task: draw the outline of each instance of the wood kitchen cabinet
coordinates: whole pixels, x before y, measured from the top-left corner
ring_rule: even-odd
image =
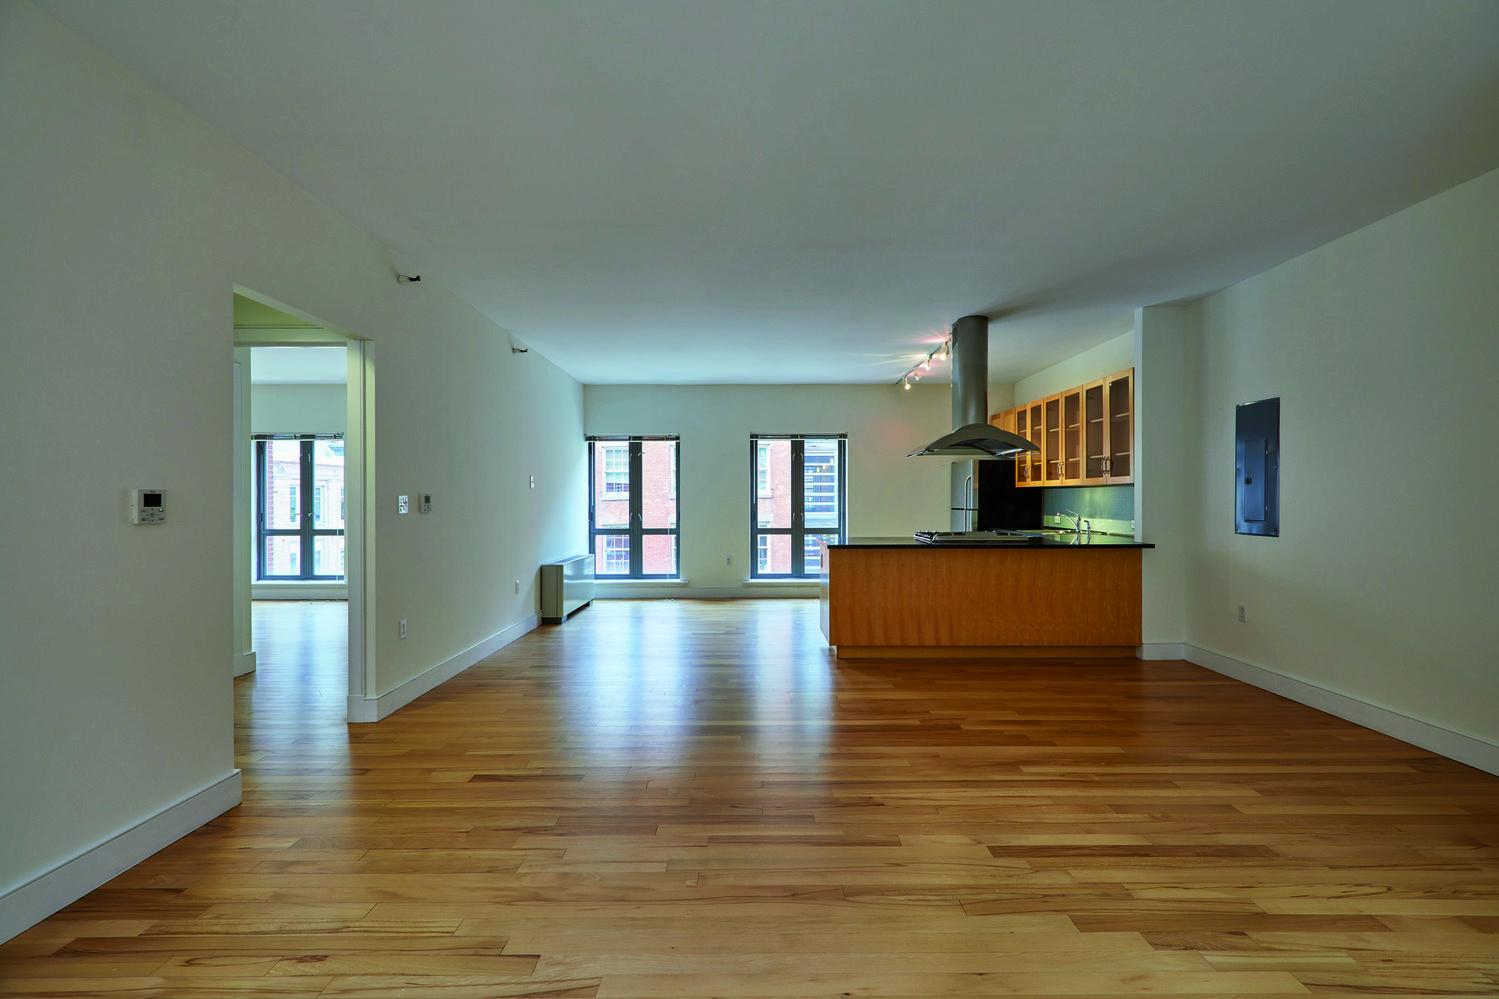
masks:
[[[991,415],[990,424],[1041,445],[1040,423],[1040,402],[1032,406],[1022,406]],[[1040,454],[1029,453],[1015,456],[1016,485],[1021,486],[1040,485],[1045,461]],[[1034,407],[1038,415],[1033,423],[1032,411]]]
[[[1044,448],[1042,429],[1042,403],[1038,401],[1006,412],[997,417],[1006,421],[998,425]],[[1044,457],[1041,453],[1029,453],[1016,456],[1015,463],[1017,486],[1036,486],[1042,484]]]
[[[1082,386],[1061,393],[1062,432],[1061,437],[1061,483],[1069,485],[1081,484],[1083,471],[1082,424]]]
[[[1116,373],[1105,380],[1105,408],[1107,419],[1105,460],[1103,469],[1105,484],[1133,483],[1134,372],[1132,368]]]
[[[1133,483],[1134,370],[1129,369],[1021,406],[1002,415],[1013,419],[1013,425],[1004,426],[1040,445],[1042,452],[1016,460],[1017,485],[1092,485]]]
[[[1063,464],[1063,398],[1061,392],[1042,399],[1043,415],[1043,452],[1044,468],[1041,482],[1045,485],[1064,485]]]
[[[1129,483],[1133,481],[1133,368],[1083,386],[1083,440],[1085,457],[1082,484],[1092,485]]]
[[[1104,469],[1107,462],[1107,408],[1106,403],[1107,379],[1100,379],[1083,386],[1083,423],[1084,457],[1083,485],[1102,485],[1106,479]]]

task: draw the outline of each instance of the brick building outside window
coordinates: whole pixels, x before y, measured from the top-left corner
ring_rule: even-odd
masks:
[[[675,437],[590,437],[590,535],[595,556],[595,575],[608,578],[675,578],[678,574],[678,460],[679,440]]]

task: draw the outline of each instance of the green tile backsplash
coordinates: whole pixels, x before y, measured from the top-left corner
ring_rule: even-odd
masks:
[[[1134,488],[1127,486],[1052,487],[1043,488],[1043,514],[1049,524],[1052,518],[1067,512],[1075,512],[1087,519],[1095,521],[1109,521],[1127,525],[1134,520]]]

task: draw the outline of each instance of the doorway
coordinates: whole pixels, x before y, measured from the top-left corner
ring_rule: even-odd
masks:
[[[287,670],[289,655],[320,657],[295,666],[302,676],[317,675],[323,688],[332,668],[339,674],[347,720],[366,720],[365,695],[373,668],[373,645],[365,632],[370,613],[373,524],[365,499],[372,493],[373,373],[371,343],[251,291],[235,287],[234,349],[236,370],[235,511],[234,525],[236,676],[265,667]],[[294,637],[313,619],[322,638],[314,644],[298,643]],[[330,627],[339,630],[339,641],[326,640]],[[320,661],[336,654],[338,663]]]

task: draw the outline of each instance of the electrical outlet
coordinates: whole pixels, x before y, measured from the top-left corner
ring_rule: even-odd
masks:
[[[725,556],[725,566],[732,566],[732,556]]]
[[[1246,606],[1240,603],[1237,607],[1237,620],[1240,622],[1246,622]]]
[[[529,484],[531,489],[534,489],[536,484],[535,476],[531,475],[529,478]]]
[[[398,625],[398,635],[399,639],[406,639],[408,631],[407,623],[407,619],[400,619]]]

